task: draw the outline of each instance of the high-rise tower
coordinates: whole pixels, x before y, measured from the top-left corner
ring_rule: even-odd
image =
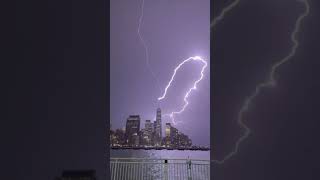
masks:
[[[162,109],[158,108],[156,114],[156,137],[158,144],[161,144],[162,136],[162,127],[161,114],[161,110]]]
[[[140,116],[138,115],[131,115],[127,118],[125,134],[127,142],[130,145],[137,145],[139,144],[138,140],[138,136],[140,129]]]

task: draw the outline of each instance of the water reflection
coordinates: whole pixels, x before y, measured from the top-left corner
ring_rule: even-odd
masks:
[[[186,151],[174,150],[134,150],[130,149],[128,150],[110,150],[110,157],[115,158],[140,158],[159,159],[188,159],[188,157],[191,159],[197,159],[210,160],[210,151],[190,151],[184,150]]]

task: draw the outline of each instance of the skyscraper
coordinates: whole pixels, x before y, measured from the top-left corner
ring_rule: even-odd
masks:
[[[139,143],[139,136],[138,136],[140,129],[140,116],[138,115],[131,115],[127,118],[126,127],[126,132],[125,132],[127,143],[130,145],[138,145]]]
[[[146,120],[145,125],[145,129],[149,136],[151,134],[152,130],[153,129],[152,124],[150,120]]]
[[[162,136],[162,127],[161,114],[161,110],[162,109],[158,108],[156,114],[156,127],[155,131],[157,132],[155,132],[156,138],[156,144],[160,145],[161,144]]]
[[[166,127],[165,132],[166,137],[170,137],[171,125],[170,123],[166,123]]]
[[[147,137],[147,145],[150,145],[152,137],[153,131],[153,122],[152,124],[150,120],[146,120],[145,125],[145,134]]]
[[[179,133],[178,129],[172,126],[171,125],[170,123],[166,123],[165,136],[165,144],[166,146],[175,147],[179,147]]]
[[[162,137],[162,127],[161,114],[161,110],[159,107],[157,110],[157,116],[156,120],[158,121],[159,135],[161,139]]]
[[[151,134],[152,140],[152,145],[155,145],[157,142],[156,130],[157,126],[157,122],[155,120],[152,124],[153,128],[152,135]]]
[[[155,121],[151,124],[153,124],[153,131],[155,134],[157,126],[157,122]]]
[[[166,123],[165,136],[165,144],[166,146],[170,146],[171,144],[171,124],[170,123]]]
[[[171,127],[170,131],[171,145],[173,147],[179,147],[179,141],[178,134],[179,132],[177,128],[173,127]]]

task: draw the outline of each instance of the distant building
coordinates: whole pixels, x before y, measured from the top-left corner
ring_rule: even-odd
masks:
[[[192,142],[190,138],[186,135],[182,133],[178,133],[178,143],[179,141],[178,145],[181,147],[190,147],[192,146]]]
[[[165,136],[165,144],[166,146],[170,146],[171,144],[171,124],[170,123],[166,123]]]
[[[131,142],[129,144],[132,146],[139,146],[140,142],[140,135],[139,137],[140,133],[141,132],[137,133],[134,133],[131,138]]]
[[[170,137],[171,125],[170,123],[166,123],[165,135],[166,137]]]
[[[159,134],[159,137],[162,138],[162,126],[161,113],[161,109],[159,108],[158,107],[156,115],[157,127],[157,134]]]
[[[177,129],[173,127],[171,127],[171,131],[170,135],[171,139],[171,146],[174,147],[179,147],[179,134],[178,136],[179,132],[178,129]]]
[[[151,137],[152,145],[155,145],[156,141],[156,128],[157,124],[155,120],[152,124],[153,128]]]
[[[61,177],[56,178],[56,180],[96,180],[96,175],[95,170],[71,170],[67,171],[63,171]]]
[[[151,120],[145,120],[145,124],[144,128],[140,130],[140,115],[131,115],[127,118],[126,125],[123,129],[118,129],[114,131],[110,129],[110,142],[111,146],[115,147],[138,146],[160,146],[164,145],[168,147],[176,148],[191,147],[192,143],[191,139],[186,135],[178,131],[178,129],[174,127],[169,123],[165,123],[164,130],[165,133],[163,138],[162,133],[162,124],[161,109],[157,107],[156,114],[156,119],[153,123]]]
[[[145,129],[141,129],[141,130],[138,135],[139,137],[139,145],[141,146],[146,145],[147,141],[146,129],[145,131]]]
[[[126,140],[125,134],[125,130],[121,129],[118,129],[116,130],[114,135],[115,135],[114,145],[121,145],[125,144]]]
[[[145,145],[151,145],[153,132],[153,124],[150,120],[146,120],[145,124],[145,128],[144,135]]]
[[[113,146],[117,143],[117,138],[114,131],[110,129],[110,145]]]
[[[157,122],[155,120],[153,123],[153,128],[154,136],[156,134],[157,124]]]
[[[178,136],[179,132],[178,129],[174,128],[170,123],[166,123],[165,136],[166,134],[165,139],[165,145],[169,147],[179,147],[179,134]]]
[[[155,132],[155,144],[157,145],[161,145],[162,135],[162,125],[161,114],[161,110],[162,109],[158,108],[156,114],[156,120],[155,125],[156,123],[155,127],[156,125]]]
[[[139,136],[138,136],[140,129],[140,116],[138,115],[130,115],[127,119],[126,125],[126,129],[125,133],[126,139],[128,145],[137,145],[137,141],[139,145]]]

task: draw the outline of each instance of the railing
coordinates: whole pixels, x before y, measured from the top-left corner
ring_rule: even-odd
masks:
[[[210,160],[183,159],[155,159],[133,158],[110,158],[110,164],[111,180],[210,180]]]

